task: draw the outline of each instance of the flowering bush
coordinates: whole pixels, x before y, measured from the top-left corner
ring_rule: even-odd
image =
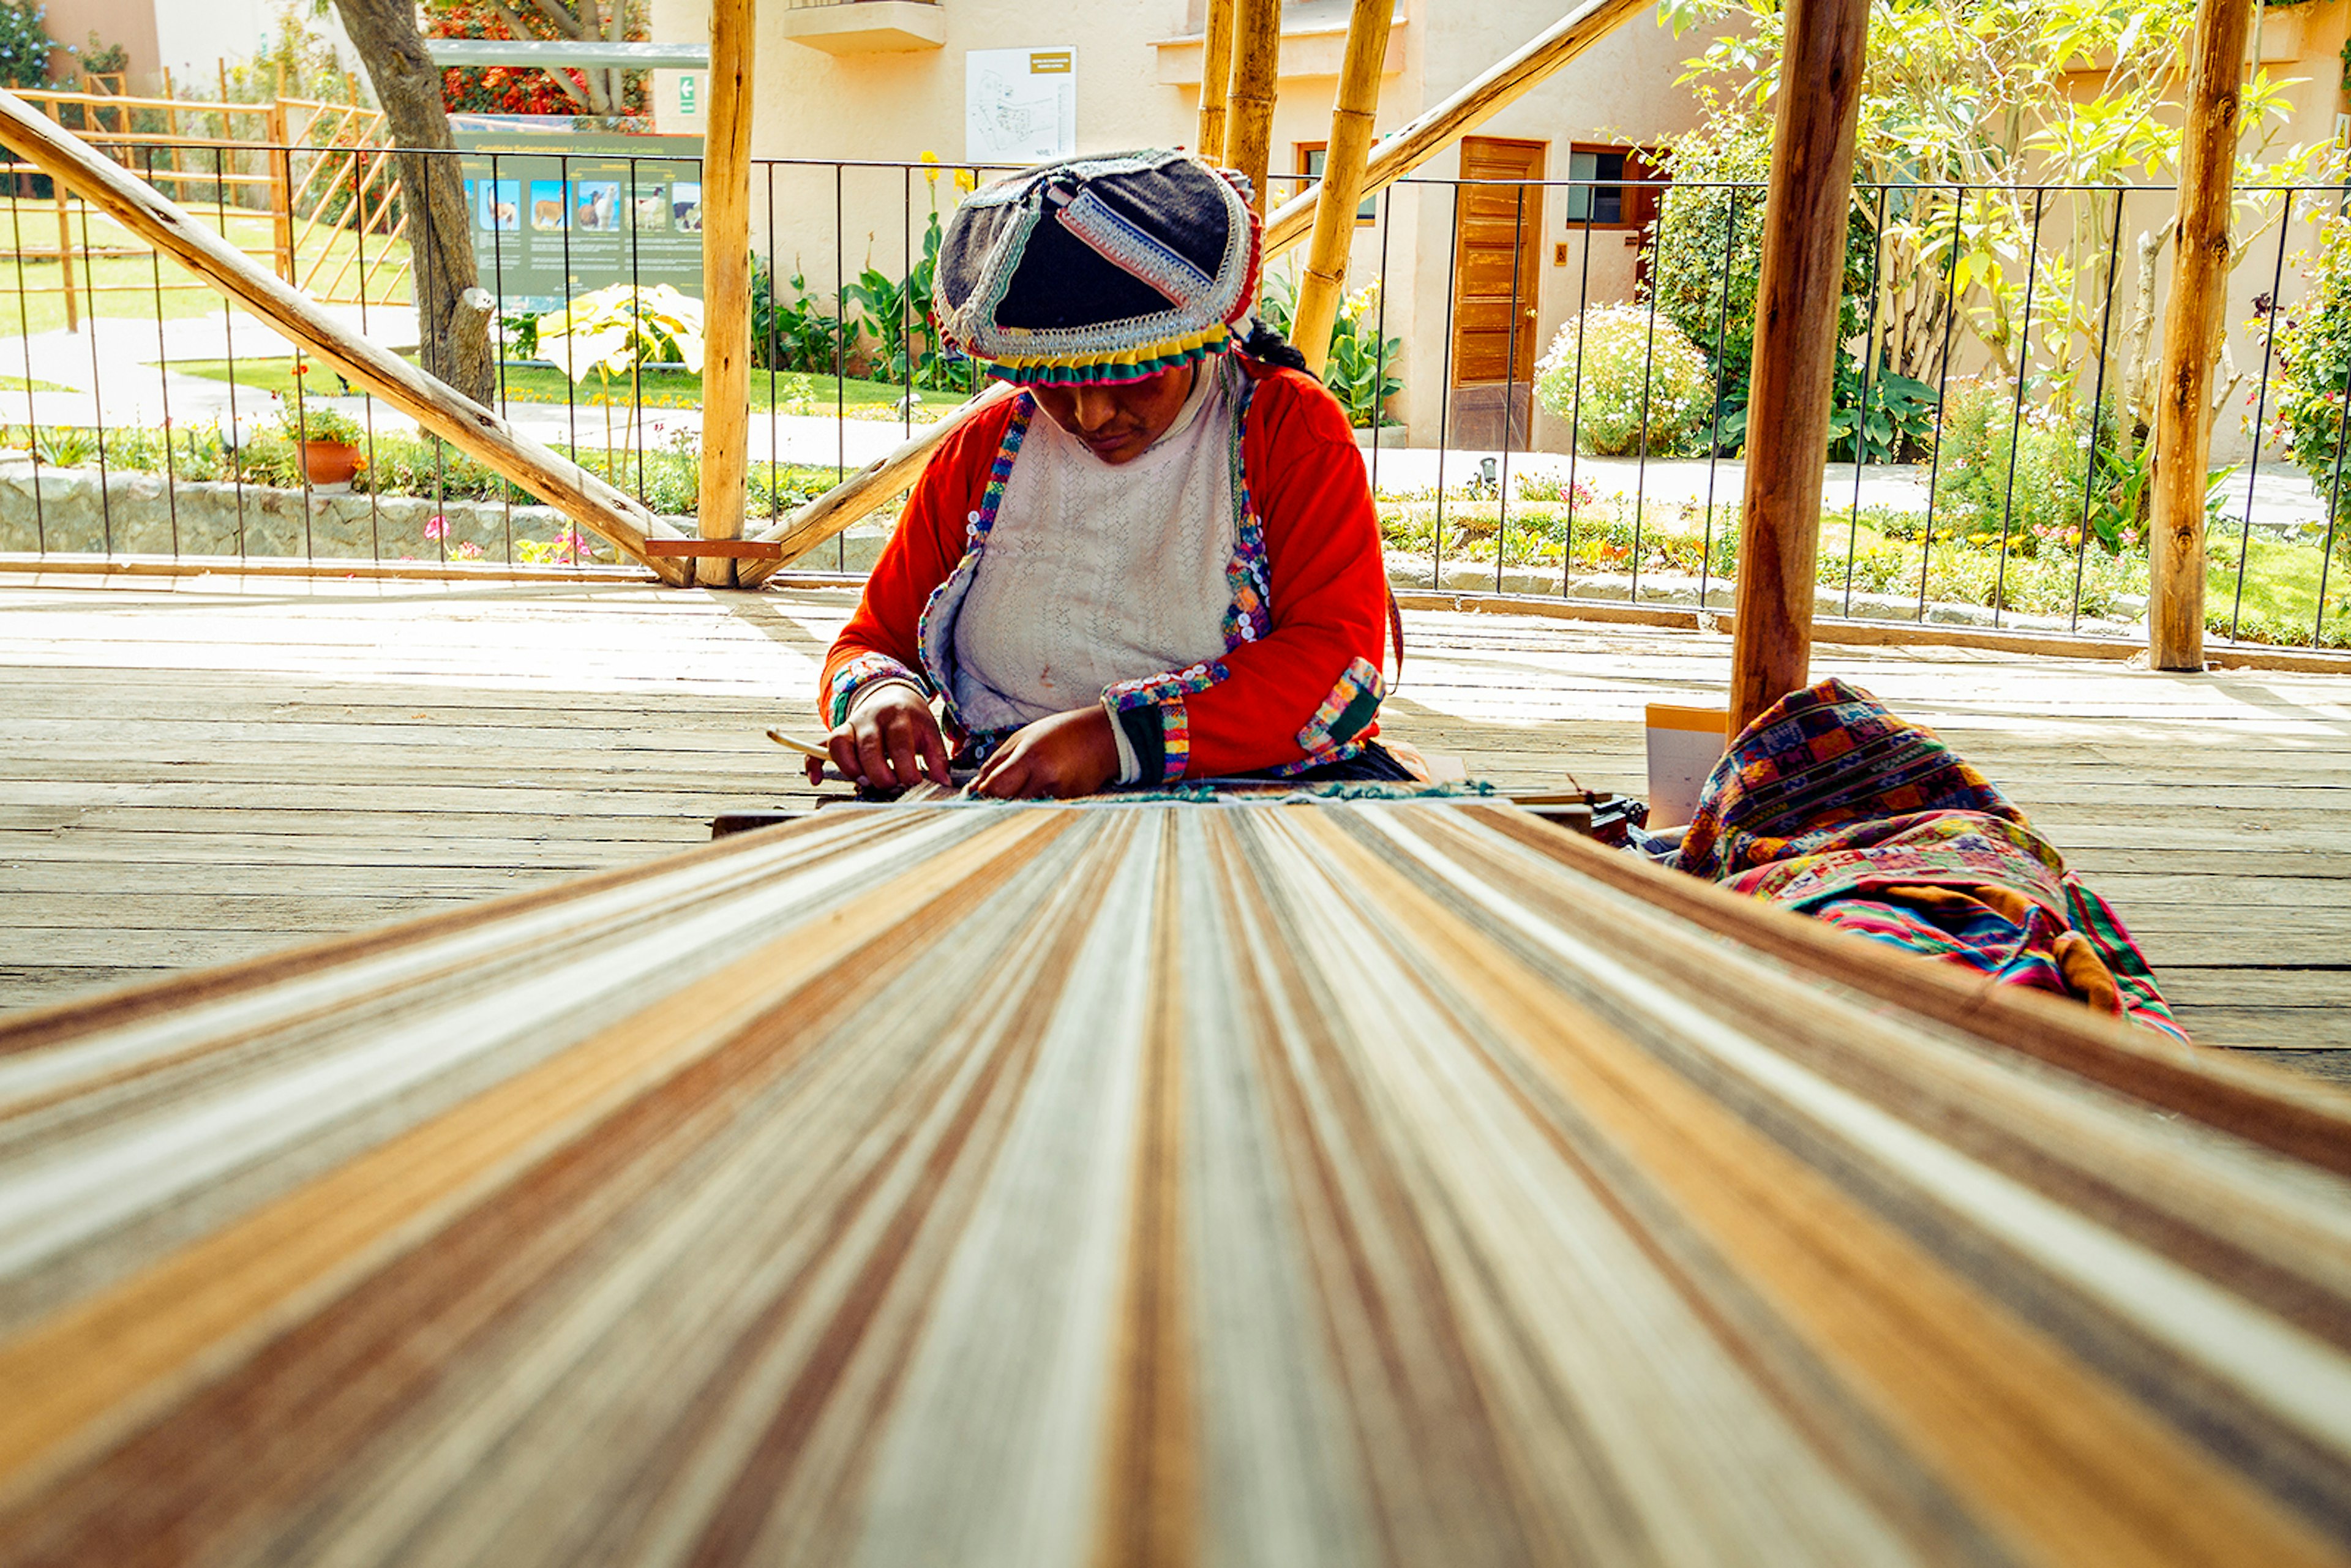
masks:
[[[2014,382],[1991,377],[1953,383],[1946,401],[1936,491],[1938,531],[1997,537],[2004,528],[2027,553],[2046,546],[2070,550],[2080,541],[2085,519],[2091,538],[2110,555],[2144,549],[2150,446],[2125,441],[2110,402],[2097,423],[2095,459],[2086,420],[2077,422],[2034,398],[2029,384],[2019,425]]]
[[[2310,480],[2318,497],[2339,522],[2346,507],[2339,474],[2351,473],[2340,455],[2345,437],[2346,392],[2351,386],[2351,218],[2336,217],[2321,224],[2317,252],[2306,269],[2310,286],[2294,316],[2279,322],[2274,341],[2276,370],[2270,394],[2273,421],[2269,434]],[[2337,549],[2351,559],[2351,530],[2336,528]]]
[[[1602,306],[1563,323],[1535,371],[1535,393],[1544,409],[1572,422],[1578,449],[1593,454],[1669,455],[1689,451],[1712,412],[1714,387],[1706,361],[1677,326],[1641,306]]]
[[[1388,423],[1384,403],[1403,388],[1403,381],[1393,372],[1401,361],[1403,345],[1401,338],[1381,339],[1377,329],[1379,287],[1376,281],[1343,299],[1332,326],[1332,333],[1322,377],[1326,387],[1346,410],[1352,425],[1360,429]],[[1259,309],[1262,320],[1287,338],[1292,333],[1299,285],[1287,272],[1272,272],[1266,278]]]

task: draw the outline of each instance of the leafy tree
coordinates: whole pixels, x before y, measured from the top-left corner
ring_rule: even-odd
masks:
[[[2105,351],[2126,356],[2123,403],[2136,430],[2149,413],[2154,260],[2168,239],[2168,225],[2138,237],[2139,285],[2130,292],[2116,287],[2117,195],[2043,195],[2041,185],[2114,185],[2131,176],[2155,183],[2176,176],[2180,130],[2161,109],[2183,73],[2192,0],[1873,0],[1857,143],[1855,209],[1883,249],[1876,268],[1876,333],[1864,359],[1922,379],[1933,373],[1950,298],[1957,298],[1960,328],[1982,345],[2002,375],[2034,374],[2043,395],[2070,420],[2077,415],[2100,355],[2109,297],[2131,323]],[[1706,130],[1677,150],[1677,157],[1715,157],[1767,127],[1779,77],[1784,15],[1778,0],[1663,0],[1662,13],[1678,28],[1738,21],[1691,63],[1686,77],[1711,109]],[[2237,245],[2241,255],[2284,210],[2282,198],[2255,190],[2305,177],[2327,154],[2318,146],[2279,147],[2288,111],[2281,83],[2258,71],[2244,98]],[[2031,274],[2032,365],[2024,363],[2027,275]]]
[[[491,402],[495,377],[489,327],[493,300],[479,285],[470,215],[465,205],[461,167],[442,96],[442,79],[419,31],[415,8],[410,0],[333,0],[347,33],[364,62],[399,152],[402,185],[412,219],[422,207],[425,221],[408,225],[420,340],[424,370],[479,402]]]

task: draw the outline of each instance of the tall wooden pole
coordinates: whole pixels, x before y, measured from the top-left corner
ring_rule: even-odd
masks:
[[[1729,699],[1729,728],[1734,736],[1777,701],[1807,685],[1818,531],[1834,371],[1859,95],[1867,33],[1868,0],[1794,0],[1789,5],[1765,217],[1750,384],[1748,454]]]
[[[749,224],[754,21],[752,0],[713,0],[711,16],[710,98],[702,178],[705,349],[701,464],[696,529],[703,539],[740,539],[746,516],[751,297]],[[737,580],[734,559],[705,556],[697,561],[697,580],[705,587],[732,586]]]
[[[2205,497],[2210,444],[2212,365],[2222,332],[2230,261],[2233,164],[2241,121],[2240,89],[2254,0],[2199,0],[2188,87],[2170,293],[2165,313],[2156,414],[2148,619],[2150,665],[2160,670],[2202,670],[2206,572]]]
[[[1222,161],[1227,133],[1227,118],[1234,36],[1234,0],[1207,0],[1196,149],[1201,157],[1214,163]]]
[[[1270,156],[1272,120],[1278,89],[1281,0],[1236,0],[1236,36],[1224,153],[1224,164],[1247,175],[1252,183],[1254,205],[1259,213],[1265,212]]]
[[[1393,0],[1354,0],[1319,192],[1312,238],[1292,325],[1292,338],[1312,374],[1320,375],[1326,361],[1332,327],[1344,289],[1349,255],[1377,110],[1380,79],[1390,31]]]

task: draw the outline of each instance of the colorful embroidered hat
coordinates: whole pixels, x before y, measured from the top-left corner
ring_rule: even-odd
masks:
[[[1113,382],[1131,381],[1226,350],[1256,300],[1259,224],[1247,199],[1247,180],[1182,152],[1144,151],[1069,159],[983,185],[961,204],[946,226],[935,272],[935,308],[946,335],[998,379],[1021,382]]]

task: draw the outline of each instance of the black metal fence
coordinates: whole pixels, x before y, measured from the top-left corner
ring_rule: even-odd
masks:
[[[1761,186],[1593,179],[1503,182],[1412,177],[1367,203],[1353,272],[1325,378],[1359,423],[1399,586],[1727,609],[1734,582]],[[1889,186],[1856,192],[1819,561],[1820,614],[2133,635],[2143,616],[2156,300],[2150,249],[2171,204],[2163,188]],[[1,335],[0,429],[0,550],[43,555],[594,569],[613,559],[602,546],[223,301],[191,291],[168,258],[110,242],[107,220],[76,205],[83,290],[98,306],[70,335],[49,318],[50,260],[27,237],[52,209],[16,193],[7,200],[13,266],[0,276]],[[693,511],[702,412],[691,287],[657,291],[699,218],[694,160],[603,158],[592,199],[565,152],[470,154],[468,212],[493,317],[498,411],[662,513]],[[975,391],[973,366],[940,340],[927,307],[937,222],[983,171],[917,162],[757,162],[751,507],[773,521]],[[2254,193],[2255,242],[2239,272],[2262,289],[2238,325],[2246,360],[2215,423],[2218,449],[2245,455],[2216,477],[2210,511],[2211,630],[2260,642],[2351,645],[2338,529],[2351,329],[2327,308],[2342,186]],[[411,271],[384,247],[430,245],[430,208],[413,204],[406,240],[313,230],[356,251],[354,326],[399,348],[413,345]],[[853,571],[870,558],[883,522],[804,564]],[[1286,324],[1295,261],[1270,267],[1264,312]],[[607,333],[584,369],[589,335],[553,330],[600,307]],[[221,181],[208,218],[225,231],[246,219]],[[147,147],[137,155],[187,170],[206,150]],[[331,436],[349,436],[357,472],[339,475]]]

